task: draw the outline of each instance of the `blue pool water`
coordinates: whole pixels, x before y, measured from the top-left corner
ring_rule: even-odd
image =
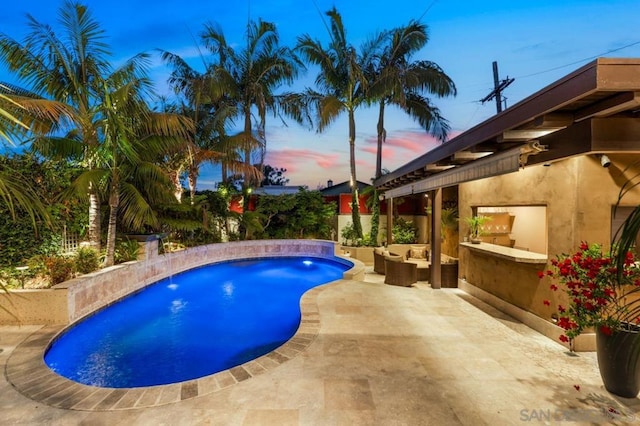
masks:
[[[179,382],[209,375],[238,365],[265,354],[282,345],[294,335],[300,323],[300,298],[308,290],[316,286],[342,278],[343,272],[351,267],[341,262],[317,258],[290,257],[226,262],[190,270],[159,282],[85,319],[60,336],[45,353],[45,363],[56,373],[83,384],[116,388],[149,386]]]

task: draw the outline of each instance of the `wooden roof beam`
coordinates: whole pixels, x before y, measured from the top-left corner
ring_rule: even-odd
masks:
[[[549,134],[563,129],[563,126],[558,128],[527,129],[513,130],[508,130],[503,132],[501,136],[498,137],[498,142],[515,141],[520,141],[524,142],[532,140],[538,139]]]
[[[587,107],[583,108],[575,113],[575,121],[578,122],[589,118],[598,117],[602,117],[614,114],[621,111],[640,106],[640,92],[623,92],[602,100]]]

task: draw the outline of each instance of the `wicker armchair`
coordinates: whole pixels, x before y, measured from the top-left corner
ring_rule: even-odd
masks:
[[[373,257],[374,255],[374,264],[373,269],[375,273],[379,274],[384,275],[386,270],[385,267],[385,256],[394,259],[401,260],[402,258],[400,255],[393,253],[386,252],[384,249],[374,248]]]
[[[385,257],[385,284],[409,287],[413,284],[417,282],[417,264],[402,261],[402,257],[398,257],[398,261],[395,258]]]

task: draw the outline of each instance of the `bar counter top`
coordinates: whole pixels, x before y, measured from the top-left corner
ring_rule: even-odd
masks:
[[[542,264],[546,264],[548,260],[547,255],[498,245],[482,242],[479,244],[475,244],[467,242],[461,242],[460,246],[479,253],[497,257],[521,263]]]

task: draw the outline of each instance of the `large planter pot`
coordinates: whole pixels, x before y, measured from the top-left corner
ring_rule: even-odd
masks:
[[[596,332],[597,359],[600,372],[605,388],[610,392],[616,395],[627,398],[635,398],[640,390],[640,328],[630,324],[627,328],[618,330],[610,335],[603,334],[597,327]]]

